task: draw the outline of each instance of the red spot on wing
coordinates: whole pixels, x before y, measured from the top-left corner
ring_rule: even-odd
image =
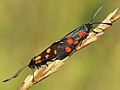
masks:
[[[41,60],[38,60],[34,63],[37,64],[41,63]]]
[[[73,40],[71,39],[69,39],[65,41],[69,44],[72,44],[73,42]]]
[[[68,38],[72,36],[73,34],[74,33],[70,33],[70,34],[66,36]]]
[[[83,37],[87,34],[83,31],[82,31],[78,33],[78,36]]]
[[[75,39],[74,44],[78,44],[78,40],[76,40]]]
[[[71,48],[70,47],[66,47],[65,50],[65,52],[69,53],[71,50]]]

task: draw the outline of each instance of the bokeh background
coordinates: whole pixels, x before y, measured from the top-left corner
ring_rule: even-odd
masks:
[[[100,5],[99,0],[0,0],[0,90],[16,90],[17,88],[30,72],[32,74],[31,69],[27,68],[15,79],[6,83],[1,82],[5,79],[13,75],[17,70],[26,65],[30,62],[31,58],[41,52],[51,44],[55,41],[60,39],[60,38],[80,25],[89,22],[93,16],[93,15]],[[61,68],[60,70],[46,79],[42,81],[36,85],[30,88],[30,90],[120,90],[120,20],[113,24],[113,26],[109,28],[103,36],[96,42],[90,45],[79,51],[70,57],[67,61]],[[120,7],[120,0],[103,0],[102,2],[104,6],[97,16],[94,21],[100,21],[104,19],[109,13],[114,11],[116,8]]]

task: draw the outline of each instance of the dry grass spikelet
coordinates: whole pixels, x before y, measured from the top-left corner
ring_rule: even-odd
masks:
[[[47,66],[45,66],[36,70],[34,73],[34,78],[33,80],[33,75],[31,74],[27,76],[27,77],[22,83],[19,87],[18,90],[27,90],[32,86],[37,83],[49,76],[60,69],[60,68],[65,62],[67,58],[63,59],[65,60],[57,60],[53,62],[52,62]],[[102,35],[103,35],[104,32],[102,31],[110,27],[110,25],[104,24],[100,24],[93,30],[100,33],[97,34],[93,32],[90,32],[86,39],[83,41],[81,45],[76,48],[76,50],[78,50],[92,43],[97,40],[98,40],[98,38]],[[118,9],[116,9],[116,10],[108,15],[104,21],[103,19],[103,23],[112,23],[119,19],[120,17],[120,10]],[[35,78],[35,82],[34,80]]]

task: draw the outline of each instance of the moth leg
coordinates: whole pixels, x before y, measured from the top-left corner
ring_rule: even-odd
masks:
[[[102,28],[97,28],[101,30],[102,31],[97,32],[92,29],[92,33],[93,32],[96,34],[100,33],[104,31]],[[104,24],[112,26],[112,23],[102,23],[100,24]]]
[[[48,64],[44,64],[47,66],[48,68]]]
[[[105,31],[101,28],[97,28],[101,30],[102,31],[94,31],[92,28],[92,32],[96,33],[94,34],[98,34]]]
[[[76,46],[75,51],[77,51],[79,46],[80,47],[81,47],[82,41]]]
[[[36,81],[35,82],[34,70],[32,68],[33,80],[34,84]]]

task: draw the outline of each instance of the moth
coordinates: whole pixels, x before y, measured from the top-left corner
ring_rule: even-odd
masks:
[[[102,8],[102,4],[101,2],[100,8],[97,10],[92,19],[89,23],[85,24],[82,25],[72,31],[63,37],[59,40],[55,42],[52,44],[41,53],[32,58],[29,64],[23,67],[19,70],[11,77],[3,81],[4,82],[10,81],[12,78],[16,78],[23,69],[27,67],[31,68],[32,70],[36,68],[39,69],[37,68],[41,68],[41,66],[46,65],[48,66],[48,64],[46,63],[51,62],[57,60],[62,60],[67,57],[68,57],[74,53],[75,52],[76,52],[77,45],[78,47],[82,42],[89,34],[91,32],[98,33],[100,32],[97,32],[93,31],[93,25],[96,24],[102,24],[113,25],[110,23],[94,22],[93,21],[97,14],[101,9]]]

